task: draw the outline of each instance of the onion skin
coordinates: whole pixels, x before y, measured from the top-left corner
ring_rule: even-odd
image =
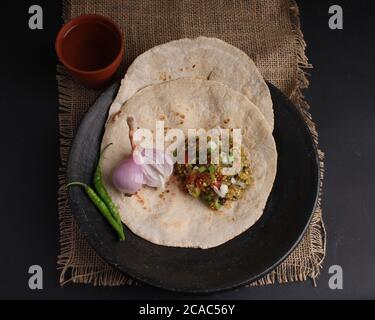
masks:
[[[112,174],[112,182],[115,187],[121,192],[127,194],[134,194],[142,188],[143,182],[143,169],[141,165],[136,164],[132,156],[123,159],[119,164],[114,170]]]

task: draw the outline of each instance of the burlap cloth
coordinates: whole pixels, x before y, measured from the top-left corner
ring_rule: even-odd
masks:
[[[115,0],[72,0],[63,2],[63,17],[64,21],[84,13],[97,13],[110,17],[120,26],[125,36],[125,59],[119,75],[122,75],[131,62],[141,53],[154,46],[172,40],[187,37],[195,37],[201,35],[220,38],[244,50],[254,60],[264,77],[283,91],[299,107],[305,118],[317,144],[318,136],[314,124],[308,111],[309,107],[303,98],[301,90],[309,86],[305,71],[311,67],[305,55],[305,43],[300,29],[298,5],[294,1],[284,0]],[[132,280],[103,261],[88,244],[80,232],[70,212],[65,185],[65,170],[70,146],[76,129],[82,117],[100,92],[83,88],[68,75],[63,67],[58,66],[60,144],[61,166],[59,173],[59,184],[58,201],[60,225],[60,254],[58,258],[58,268],[61,272],[60,283],[89,283],[96,285],[115,286],[132,283]],[[320,200],[312,221],[302,241],[290,256],[273,271],[258,281],[254,285],[303,281],[308,278],[315,279],[318,275],[325,253],[325,235]],[[323,174],[323,155],[320,151],[321,168]]]

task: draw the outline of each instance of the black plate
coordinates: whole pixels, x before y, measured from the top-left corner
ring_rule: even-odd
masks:
[[[234,239],[218,247],[207,250],[165,247],[153,244],[137,236],[126,228],[126,241],[118,242],[114,233],[96,209],[90,202],[81,188],[71,188],[69,192],[70,204],[75,218],[90,244],[102,258],[122,271],[138,280],[154,286],[170,290],[185,292],[206,293],[229,289],[254,281],[274,268],[285,259],[301,239],[309,223],[316,204],[319,181],[319,169],[316,149],[309,130],[300,114],[290,101],[274,86],[269,85],[274,105],[275,117],[275,128],[274,132],[278,153],[278,170],[273,189],[262,217],[255,225]],[[118,84],[114,84],[105,91],[87,113],[80,126],[71,150],[68,166],[68,181],[79,181],[90,183],[93,172],[97,162],[99,148],[108,109],[118,89]]]

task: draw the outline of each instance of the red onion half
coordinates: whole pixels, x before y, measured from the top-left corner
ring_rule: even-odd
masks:
[[[121,192],[127,194],[133,194],[140,190],[143,184],[143,170],[142,166],[137,164],[134,160],[132,156],[123,159],[119,164],[114,170],[112,174],[112,182],[115,187]]]
[[[132,154],[126,158],[122,160],[114,170],[112,174],[112,183],[120,192],[128,194],[133,194],[140,190],[144,184],[153,187],[164,189],[166,181],[169,179],[173,171],[173,162],[172,158],[162,151],[155,149],[141,149],[136,146],[133,139],[134,131],[134,118],[130,117],[127,120],[129,128],[129,136],[132,148]]]

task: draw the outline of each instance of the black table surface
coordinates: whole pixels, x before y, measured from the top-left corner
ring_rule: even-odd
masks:
[[[308,46],[307,53],[314,68],[311,72],[311,86],[305,93],[320,134],[321,147],[326,153],[326,169],[323,200],[324,218],[327,230],[327,255],[315,288],[311,281],[300,283],[253,288],[242,288],[201,298],[218,299],[312,299],[375,298],[375,204],[374,171],[375,141],[374,128],[375,110],[374,77],[372,73],[375,66],[374,23],[375,1],[298,1],[301,12],[302,27]],[[2,142],[1,165],[2,169],[0,231],[0,299],[141,299],[191,298],[191,296],[171,293],[146,286],[110,288],[95,288],[89,285],[74,285],[58,286],[59,275],[56,269],[56,257],[58,253],[57,179],[59,143],[57,115],[58,109],[54,45],[54,39],[61,22],[61,1],[8,1],[2,4],[1,35],[1,67],[0,90],[2,119]],[[344,11],[344,30],[330,30],[328,26],[328,7],[333,4],[340,4]],[[35,3],[41,5],[44,11],[44,30],[30,30],[28,26],[28,8]],[[28,270],[31,265],[40,265],[43,269],[43,290],[30,290],[28,286]],[[330,276],[328,272],[330,265],[340,265],[343,269],[343,290],[331,290],[327,284]]]

